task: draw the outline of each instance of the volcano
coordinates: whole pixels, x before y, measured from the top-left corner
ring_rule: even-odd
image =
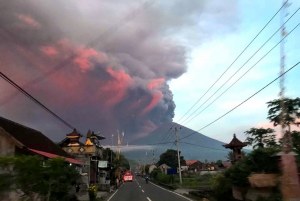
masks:
[[[144,137],[136,140],[131,143],[131,145],[127,145],[122,148],[122,153],[128,158],[138,160],[149,163],[158,161],[160,155],[168,149],[176,149],[176,145],[175,142],[176,138],[175,133],[175,128],[179,139],[179,148],[183,157],[187,160],[213,161],[222,160],[226,160],[229,150],[223,147],[224,143],[215,139],[206,136],[198,132],[181,125],[177,123],[166,123],[156,129]]]

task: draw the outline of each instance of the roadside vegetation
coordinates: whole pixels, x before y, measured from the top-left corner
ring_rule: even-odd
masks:
[[[271,174],[280,176],[281,174],[279,153],[288,148],[297,154],[296,159],[299,170],[300,164],[300,132],[292,129],[300,125],[300,98],[291,99],[287,98],[282,101],[277,99],[266,103],[269,109],[267,118],[274,126],[283,125],[285,132],[281,139],[276,139],[275,130],[271,128],[251,128],[245,132],[248,144],[253,147],[253,151],[247,154],[243,152],[244,157],[226,170],[217,174],[198,175],[188,174],[183,177],[183,183],[180,187],[192,189],[196,189],[192,194],[200,199],[205,198],[211,201],[234,201],[233,190],[239,193],[242,199],[245,200],[247,191],[251,188],[249,177],[254,173]],[[179,186],[179,180],[177,175],[169,175],[162,173],[160,169],[154,169],[151,175],[155,182],[175,190]],[[282,201],[282,197],[280,189],[280,184],[277,179],[277,183],[268,188],[268,195],[263,197],[258,197],[253,200],[260,201]],[[166,153],[162,154],[158,164],[165,163],[173,168],[177,168],[176,154],[171,155]],[[232,158],[232,153],[228,153],[228,157]],[[284,111],[281,109],[284,103]]]
[[[51,159],[46,161],[39,157],[35,156],[19,156],[15,157],[0,157],[0,197],[7,197],[9,192],[15,192],[22,196],[22,200],[39,200],[43,201],[66,200],[76,200],[75,193],[75,186],[76,182],[79,177],[79,174],[75,167],[70,165],[60,158]]]

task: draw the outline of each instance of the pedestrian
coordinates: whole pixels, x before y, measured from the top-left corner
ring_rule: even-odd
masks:
[[[120,178],[116,177],[116,189],[118,189],[119,185],[119,179]]]
[[[80,186],[81,185],[77,184],[75,186],[76,193],[78,193],[80,190]]]

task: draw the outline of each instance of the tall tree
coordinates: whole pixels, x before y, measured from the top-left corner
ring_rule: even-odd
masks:
[[[168,149],[168,150],[160,155],[160,160],[158,161],[158,165],[165,164],[173,168],[177,168],[178,166],[177,151],[172,149]],[[186,164],[183,156],[180,156],[180,163],[181,165],[185,165]]]
[[[300,98],[296,97],[298,98],[293,99],[285,98],[282,100],[280,99],[276,99],[272,101],[267,102],[269,110],[268,113],[268,119],[276,126],[282,123],[284,127],[288,127],[288,130],[290,133],[291,129],[290,125],[295,125],[299,126],[300,124],[299,120],[300,116]],[[283,111],[282,107],[283,108],[285,109]]]
[[[292,99],[288,98],[280,99],[276,99],[272,101],[267,102],[269,110],[268,113],[268,119],[276,126],[280,124],[285,128],[287,127],[288,129],[284,134],[283,138],[282,140],[284,141],[283,145],[284,149],[288,152],[292,150],[292,146],[291,125],[295,125],[299,126],[300,124],[299,120],[300,116],[300,98],[296,97],[298,98]]]
[[[251,146],[252,144],[254,148],[260,148],[276,146],[276,142],[275,137],[274,130],[270,128],[264,129],[266,128],[252,128],[249,130],[244,132],[248,135],[248,136],[246,140]]]

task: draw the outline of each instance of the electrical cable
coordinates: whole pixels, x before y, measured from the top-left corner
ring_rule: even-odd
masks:
[[[105,30],[99,35],[91,41],[85,46],[92,46],[90,47],[96,46],[99,42],[105,36],[112,36],[112,33],[116,33],[121,27],[128,23],[130,18],[132,18],[144,9],[151,6],[154,2],[156,0],[148,0],[150,1],[146,1],[142,2],[140,6],[139,6],[134,10],[132,10],[116,24]],[[64,68],[72,61],[77,57],[77,53],[72,53],[68,55],[67,55],[66,59],[65,59],[57,64],[52,68],[48,71],[42,75],[37,77],[24,85],[23,87],[25,88],[29,86],[37,83],[52,75],[59,70],[63,69]],[[1,105],[6,103],[11,99],[17,95],[13,94],[10,96],[5,100],[1,102]],[[9,37],[13,36],[15,35],[11,32],[7,30],[1,29],[6,32]],[[17,38],[17,44],[22,43],[17,37],[14,37],[15,40]]]
[[[63,124],[72,129],[76,128],[70,124],[63,119],[58,115],[51,110],[39,101],[31,95],[21,87],[5,75],[4,73],[0,72],[0,76],[6,81],[14,87],[19,91],[22,93],[35,103],[41,107],[57,119],[63,123]]]
[[[195,146],[202,148],[210,149],[215,150],[221,151],[226,152],[224,151],[228,152],[224,149],[221,149],[210,147],[200,145],[188,142],[182,141],[180,142],[182,143]]]
[[[179,122],[197,105],[200,101],[214,86],[225,74],[233,65],[240,57],[248,48],[261,33],[269,24],[275,17],[285,5],[288,2],[285,2],[271,18],[263,27],[256,35],[246,46],[242,51],[234,60],[227,68],[217,79],[205,92],[192,106],[192,107],[188,109],[188,111],[177,121]]]
[[[300,10],[300,8],[298,8],[284,23],[284,24],[279,27],[263,44],[249,57],[247,61],[230,76],[215,92],[203,103],[195,110],[186,118],[184,120],[182,123],[190,122],[193,119],[197,116],[199,115],[194,115],[201,107],[205,104],[220,90],[238,73],[258,52],[274,37],[276,33],[278,33],[285,24]],[[296,25],[296,27],[290,32],[289,33],[289,34],[294,31],[295,28],[297,28],[298,25]],[[249,69],[251,69],[255,66],[253,66]],[[286,34],[285,38],[287,36]],[[278,45],[277,43],[276,47]],[[247,73],[249,71],[248,69]],[[204,111],[206,109],[205,107]],[[195,116],[193,117],[192,117],[193,115]],[[280,43],[282,40],[279,42]],[[191,117],[192,119],[190,119]]]
[[[198,130],[187,135],[181,138],[180,139],[180,140],[185,139],[199,132],[205,128],[206,128],[216,122],[224,117],[236,109],[249,100],[259,93],[272,84],[284,75],[293,69],[300,64],[300,61],[299,61],[283,73],[281,74],[276,78],[263,87],[259,90],[243,101],[231,109],[227,112],[211,122],[206,125],[202,127]]]
[[[252,69],[262,60],[272,51],[279,45],[282,41],[300,25],[300,23],[299,23],[287,34],[277,43],[265,54],[253,65],[245,72],[234,82],[218,96],[210,103],[203,109],[197,114],[192,117],[190,120],[184,123],[188,123],[198,116],[210,106],[222,96],[232,87],[241,79]],[[222,88],[224,85],[221,86],[221,87]],[[300,9],[299,7],[298,11]]]

